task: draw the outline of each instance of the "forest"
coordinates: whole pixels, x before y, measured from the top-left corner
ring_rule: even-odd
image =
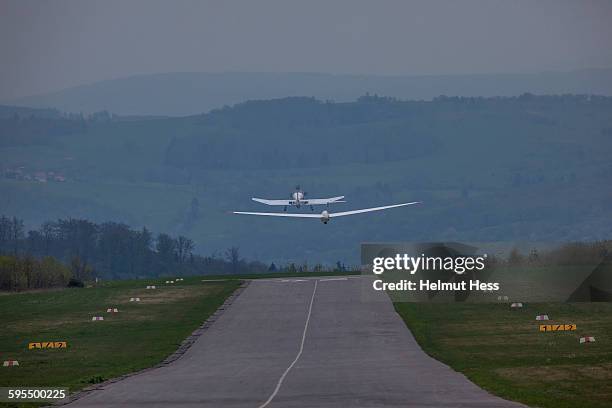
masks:
[[[163,233],[154,236],[148,229],[134,230],[124,224],[112,222],[98,224],[82,219],[62,219],[51,222],[46,222],[37,229],[25,231],[23,220],[0,216],[0,290],[19,290],[72,285],[79,286],[96,278],[109,279],[128,279],[173,276],[217,274],[245,274],[267,272],[274,272],[278,269],[274,264],[268,265],[258,262],[250,262],[242,258],[238,247],[231,247],[223,253],[204,256],[194,254],[193,241],[183,236],[173,237]]]

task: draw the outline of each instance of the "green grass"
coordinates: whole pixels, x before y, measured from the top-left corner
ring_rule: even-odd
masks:
[[[252,274],[226,275],[209,275],[196,277],[197,279],[206,280],[217,280],[221,279],[226,280],[261,279],[278,278],[286,278],[309,277],[343,276],[360,275],[361,271],[335,271],[313,272],[282,272],[274,273]],[[193,277],[188,279],[194,279]]]
[[[395,303],[395,307],[425,351],[430,355],[464,374],[474,382],[493,393],[507,399],[515,400],[536,407],[612,407],[612,303],[566,303],[526,304],[523,310],[512,311],[504,304],[414,303]],[[577,323],[577,332],[538,332],[539,322],[535,322],[535,315],[548,313],[552,323]],[[587,335],[595,336],[597,343],[579,344],[579,337]]]
[[[155,365],[176,350],[182,341],[207,319],[241,283],[237,280],[217,281],[204,283],[193,277],[172,286],[163,284],[164,279],[152,280],[107,282],[94,288],[53,290],[33,293],[9,294],[0,294],[0,360],[13,359],[19,360],[20,366],[8,368],[0,367],[0,386],[56,386],[69,387],[71,392],[98,382]],[[68,341],[68,348],[56,350],[27,350],[28,343],[38,341]],[[107,307],[117,307],[120,313],[114,315],[106,312]],[[92,316],[104,316],[105,321],[91,322]],[[157,290],[145,290],[146,284],[157,284]],[[141,297],[140,303],[129,302],[129,297]]]

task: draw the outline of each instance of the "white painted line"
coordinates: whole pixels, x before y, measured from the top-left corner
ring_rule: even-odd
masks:
[[[349,280],[345,277],[343,278],[334,278],[324,279],[320,279],[321,282],[334,281],[345,281]]]
[[[267,400],[261,405],[257,408],[264,408],[270,404],[270,403],[277,394],[285,378],[289,372],[298,361],[303,351],[306,336],[315,296],[318,280],[315,280],[315,283],[310,303],[307,317],[302,337],[299,351],[297,355],[293,361],[285,371],[280,378],[273,392]]]

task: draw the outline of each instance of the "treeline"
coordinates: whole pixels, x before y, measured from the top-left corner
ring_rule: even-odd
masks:
[[[82,121],[78,121],[71,118],[58,118],[36,117],[35,116],[23,118],[15,114],[14,116],[6,119],[0,118],[0,147],[11,146],[48,145],[56,143],[55,137],[83,132],[86,128],[86,122]]]
[[[45,257],[40,260],[30,257],[0,256],[0,290],[13,291],[32,289],[60,287],[64,287],[68,286],[72,283],[76,286],[80,286],[79,281],[72,278],[72,273],[70,269],[52,257]]]
[[[13,146],[51,145],[57,142],[55,138],[66,135],[84,133],[92,126],[102,123],[107,123],[120,118],[106,111],[95,112],[89,115],[70,113],[62,113],[54,109],[41,109],[4,106],[0,105],[0,147]]]
[[[74,278],[80,281],[86,281],[97,277],[105,279],[126,279],[165,276],[203,274],[243,274],[267,272],[271,266],[258,262],[249,262],[241,257],[238,248],[230,248],[225,253],[206,256],[195,254],[193,240],[183,236],[174,237],[162,233],[154,236],[146,227],[137,231],[122,223],[108,222],[99,224],[83,219],[62,219],[52,222],[46,222],[37,229],[26,231],[22,219],[0,216],[0,255],[11,256],[4,259],[5,265],[0,271],[4,279],[12,273],[20,273],[20,278],[8,279],[12,282],[36,282],[30,275],[36,275],[38,270],[51,262],[49,256],[66,265],[68,275],[61,273],[66,278],[49,278],[54,282],[65,283],[66,279]],[[26,288],[35,288],[37,284],[27,284]]]
[[[525,94],[515,97],[438,97],[430,101],[403,101],[392,98],[366,95],[354,102],[342,103],[299,97],[246,102],[208,112],[193,121],[190,134],[175,137],[166,147],[165,164],[180,169],[194,171],[212,169],[231,170],[266,169],[284,169],[344,165],[354,163],[369,164],[432,157],[449,149],[456,149],[455,141],[462,140],[466,150],[457,154],[473,154],[469,141],[475,133],[493,133],[497,128],[511,126],[524,132],[537,132],[556,142],[560,128],[571,130],[568,120],[575,121],[609,116],[612,106],[612,97],[576,95],[547,96]]]
[[[611,254],[612,246],[612,241],[604,240],[605,241],[585,242],[573,242],[561,244],[553,248],[547,248],[543,249],[533,248],[527,252],[522,252],[517,248],[512,248],[504,262],[511,266],[557,266],[580,265],[596,265]]]

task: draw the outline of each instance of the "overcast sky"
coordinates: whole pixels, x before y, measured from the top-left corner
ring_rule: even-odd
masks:
[[[137,74],[178,71],[321,72],[329,73],[404,74],[511,73],[556,70],[562,71],[594,67],[612,67],[612,1],[570,0],[480,0],[416,1],[298,0],[258,1],[254,0],[182,1],[122,0],[114,1],[58,0],[54,1],[0,0],[0,100],[56,90],[75,85]]]

